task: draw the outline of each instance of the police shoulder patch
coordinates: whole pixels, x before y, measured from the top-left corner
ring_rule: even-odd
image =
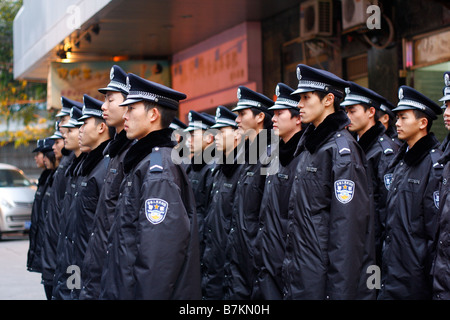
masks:
[[[348,203],[353,199],[355,183],[353,181],[344,179],[340,179],[340,180],[335,181],[334,186],[335,195],[338,201],[344,204]]]
[[[162,222],[165,218],[167,213],[168,208],[168,204],[165,200],[154,198],[152,199],[147,199],[145,202],[145,213],[148,220],[153,224],[158,224]]]

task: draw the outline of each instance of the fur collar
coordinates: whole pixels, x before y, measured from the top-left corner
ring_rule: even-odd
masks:
[[[281,139],[280,138],[279,147],[279,156],[280,162],[283,167],[286,167],[294,158],[294,154],[297,147],[299,141],[301,137],[304,132],[304,130],[302,130],[298,132],[286,143]]]
[[[90,151],[87,155],[81,166],[81,176],[86,176],[90,174],[91,172],[102,159],[104,159],[103,152],[110,140],[108,139],[100,144],[98,147],[93,150]]]
[[[191,167],[193,171],[197,172],[202,170],[206,165],[213,164],[214,162],[215,161],[207,163],[205,160],[204,156],[206,155],[211,156],[214,160],[215,156],[215,143],[213,143],[205,148],[202,152],[201,158],[202,162],[200,163],[193,163],[195,162],[197,158],[195,155],[191,157]]]
[[[377,121],[375,125],[373,126],[362,135],[358,141],[358,143],[362,148],[365,153],[371,148],[378,139],[380,135],[381,135],[385,132],[385,128],[383,124],[381,122]]]
[[[174,141],[171,141],[172,129],[168,128],[165,128],[160,130],[154,131],[150,133],[145,137],[139,140],[134,144],[130,147],[124,159],[124,172],[128,173],[142,160],[149,154],[151,153],[154,147],[168,147],[173,148],[175,145]]]
[[[111,140],[107,147],[105,149],[103,153],[104,155],[108,155],[112,158],[113,158],[119,154],[121,154],[132,142],[132,140],[129,140],[126,136],[126,132],[127,131],[123,130],[118,134],[116,134],[113,140]]]
[[[405,142],[400,149],[397,155],[392,162],[391,166],[395,166],[402,158],[408,166],[415,166],[419,164],[428,154],[430,150],[438,148],[440,142],[435,138],[434,134],[430,132],[430,133],[423,137],[415,143],[413,147],[406,152],[408,144]]]
[[[81,153],[78,157],[74,156],[74,158],[68,167],[65,173],[65,176],[69,176],[72,177],[76,175],[76,169],[81,161],[87,156],[87,153]]]
[[[303,135],[306,149],[312,154],[322,145],[333,135],[337,132],[345,128],[350,122],[350,121],[345,112],[340,110],[331,114],[327,116],[321,124],[316,128],[311,124],[305,131]]]

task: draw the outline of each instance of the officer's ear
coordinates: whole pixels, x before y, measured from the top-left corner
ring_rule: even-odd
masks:
[[[159,119],[160,121],[161,117],[161,113],[160,110],[156,107],[154,107],[149,110],[150,122],[155,122]]]
[[[335,97],[333,93],[329,93],[327,94],[326,94],[324,98],[322,100],[324,104],[324,106],[329,107],[329,106],[333,106],[334,108],[334,101]]]

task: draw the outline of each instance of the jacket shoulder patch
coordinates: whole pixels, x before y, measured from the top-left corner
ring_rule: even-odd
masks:
[[[147,199],[145,202],[145,211],[146,217],[151,223],[156,225],[157,224],[161,223],[165,218],[167,213],[168,208],[168,204],[167,201],[161,199],[155,198],[151,198],[153,199]]]

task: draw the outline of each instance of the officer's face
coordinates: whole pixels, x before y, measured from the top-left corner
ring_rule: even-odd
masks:
[[[84,120],[84,124],[80,127],[79,134],[79,140],[80,148],[82,152],[88,152],[96,147],[97,147],[99,138],[98,127],[101,125],[96,123],[96,120],[93,116]]]
[[[445,102],[446,108],[443,115],[444,120],[444,124],[446,128],[446,129],[450,131],[450,100],[448,100]]]
[[[325,111],[327,96],[322,100],[320,100],[319,96],[313,92],[306,92],[300,94],[301,99],[300,100],[298,106],[300,109],[300,115],[303,123],[307,124],[308,123],[312,123],[316,127],[325,119],[328,114]]]
[[[79,149],[79,128],[66,128],[68,129],[66,133],[63,134],[64,138],[64,140],[65,148],[72,151]]]
[[[56,159],[60,159],[62,158],[62,154],[61,151],[64,146],[64,140],[62,139],[56,139],[55,143],[53,144],[52,149],[54,152]]]
[[[415,115],[412,110],[404,110],[397,113],[397,120],[396,125],[398,134],[398,138],[407,142],[411,146],[417,141],[419,140],[423,133],[422,129],[426,129],[427,122],[425,118],[416,119]]]
[[[204,131],[200,129],[198,129],[190,132],[187,139],[190,149],[191,153],[197,153],[202,151],[207,145],[206,140],[207,138]]]
[[[124,129],[126,132],[127,138],[131,140],[144,138],[146,136],[152,131],[151,127],[152,119],[154,115],[153,108],[147,111],[145,107],[143,102],[138,102],[127,106],[126,111],[123,116],[124,120]]]
[[[119,92],[110,91],[105,94],[105,101],[101,107],[106,124],[110,127],[122,127],[124,121],[123,116],[126,110],[126,108],[118,106],[124,101],[123,95]]]
[[[36,154],[35,152],[34,159],[36,163],[36,165],[38,168],[42,168],[44,167],[44,163],[43,160],[44,156],[42,152],[37,152]]]
[[[292,117],[291,112],[287,109],[282,109],[278,110],[274,110],[274,115],[272,118],[274,133],[286,142],[297,132],[301,129],[301,120],[300,116],[296,116]]]
[[[226,153],[234,149],[235,145],[235,140],[236,142],[235,135],[236,135],[235,130],[231,127],[224,127],[220,128],[215,136],[215,141],[217,150],[221,151],[225,153]]]
[[[366,132],[370,128],[371,124],[370,120],[373,119],[375,112],[375,108],[368,108],[366,111],[363,106],[359,104],[356,105],[348,106],[346,108],[347,115],[351,122],[348,126],[348,130],[352,132],[356,132],[360,136]]]
[[[70,118],[70,116],[68,115],[64,116],[63,116],[60,121],[59,126],[60,131],[63,135],[67,130],[68,129],[60,126],[67,124],[69,122]]]
[[[249,109],[238,110],[238,115],[235,121],[238,125],[238,130],[241,135],[243,135],[247,133],[252,130],[256,130],[258,127],[258,116],[254,116],[253,112]]]

